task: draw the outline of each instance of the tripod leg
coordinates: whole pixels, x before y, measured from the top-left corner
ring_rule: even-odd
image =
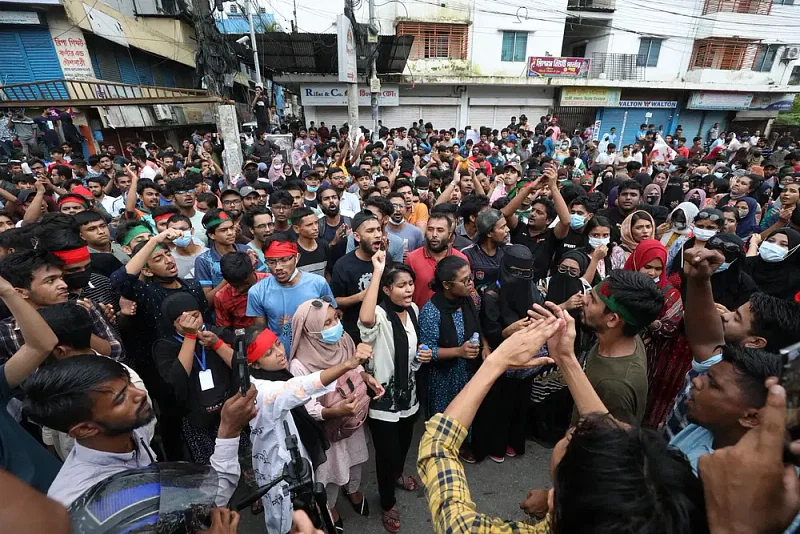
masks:
[[[323,525],[326,533],[331,534],[335,534],[335,528],[329,511],[327,507],[327,496],[324,485],[319,482],[315,482],[313,488],[313,496],[319,510]]]

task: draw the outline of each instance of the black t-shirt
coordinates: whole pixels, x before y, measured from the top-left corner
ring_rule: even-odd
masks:
[[[337,261],[332,271],[331,288],[335,297],[349,297],[367,289],[372,279],[373,266],[371,261],[363,261],[356,256],[356,250],[346,254]],[[360,303],[342,309],[343,313],[342,321],[345,331],[350,334],[356,344],[360,343],[360,336],[357,324],[361,306]]]
[[[306,207],[311,208],[316,208],[318,207],[318,203],[316,199],[305,199],[304,197],[304,203]]]
[[[580,248],[585,244],[585,235],[570,228],[567,235],[564,240],[560,241],[555,250],[553,261],[553,265],[557,265],[564,253]]]
[[[188,376],[178,357],[183,342],[174,337],[166,337],[157,341],[153,346],[153,356],[160,375],[167,384],[171,385],[177,406],[186,410],[186,417],[192,426],[198,428],[208,428],[219,424],[222,405],[229,396],[231,380],[231,370],[217,353],[209,348],[205,348],[205,365],[213,378],[213,387],[203,390],[201,386],[200,377],[203,348],[198,339],[191,372]]]
[[[500,263],[504,253],[503,246],[497,248],[493,256],[488,255],[476,242],[470,246],[463,249],[462,251],[469,261],[473,276],[475,287],[482,291],[484,288],[495,286],[499,279],[500,271]]]
[[[314,273],[324,277],[329,267],[329,262],[331,254],[330,250],[329,243],[323,239],[317,238],[316,241],[317,246],[315,250],[311,251],[305,250],[298,242],[297,246],[300,257],[296,267],[301,271]]]
[[[551,265],[555,249],[559,242],[554,233],[553,229],[549,228],[544,232],[533,236],[531,236],[527,225],[520,222],[517,225],[511,232],[511,242],[514,244],[519,244],[527,246],[531,251],[534,258],[533,262],[534,280],[537,281],[546,277]]]

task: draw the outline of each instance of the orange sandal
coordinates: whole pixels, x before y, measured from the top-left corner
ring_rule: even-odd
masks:
[[[419,482],[412,476],[401,475],[401,476],[396,482],[397,487],[406,491],[412,492],[417,490],[419,486]]]
[[[395,506],[389,510],[383,512],[383,523],[384,527],[388,532],[395,533],[399,531],[401,526],[399,512]]]

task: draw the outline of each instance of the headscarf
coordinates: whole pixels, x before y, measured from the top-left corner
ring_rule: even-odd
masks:
[[[659,241],[654,239],[645,239],[639,243],[635,250],[627,259],[624,265],[625,270],[638,272],[641,268],[654,259],[661,259],[664,271],[656,283],[663,291],[667,284],[666,268],[667,256],[667,251],[663,244]]]
[[[305,302],[300,305],[292,318],[292,340],[289,358],[290,361],[296,357],[311,373],[321,371],[342,363],[349,359],[355,353],[355,345],[351,337],[345,332],[340,340],[334,344],[323,343],[317,334],[323,330],[328,308],[330,304],[320,299],[314,299]],[[313,302],[319,302],[321,306],[314,306]]]
[[[512,244],[504,247],[504,253],[500,263],[499,302],[502,327],[507,327],[518,320],[527,316],[527,312],[534,303],[541,303],[540,292],[536,289],[533,279],[533,255],[530,249],[525,245]],[[516,273],[511,267],[531,270],[531,278],[526,278]]]
[[[692,229],[694,225],[694,220],[699,212],[699,208],[691,202],[683,202],[670,212],[667,220],[671,222],[674,213],[679,210],[684,213],[686,220],[686,227],[680,230],[675,229],[674,225],[661,237],[661,243],[665,245],[670,242],[673,235],[676,234],[683,236],[687,235]]]
[[[731,264],[725,271],[714,273],[711,277],[711,283],[714,302],[722,305],[732,311],[749,300],[751,294],[757,290],[756,286],[751,277],[744,271],[745,248],[744,241],[736,235],[727,233],[718,233],[710,245],[706,243],[706,248],[720,250],[725,255],[725,261]],[[738,253],[728,252],[713,244],[717,239],[725,243],[735,243],[739,249]]]
[[[662,195],[662,191],[659,185],[653,183],[649,183],[651,184],[646,185],[644,189],[644,198],[645,202],[649,205],[660,205]],[[649,197],[648,192],[657,192],[657,200],[652,204],[647,200]]]
[[[687,202],[692,203],[690,199],[691,199],[692,195],[696,193],[699,197],[699,203],[698,208],[702,209],[705,207],[706,199],[706,193],[703,189],[699,188],[694,188],[689,191],[686,195],[684,200]]]
[[[611,188],[608,194],[608,198],[607,200],[609,208],[613,208],[615,206],[619,191],[617,186],[613,186],[615,187]]]
[[[637,210],[626,217],[622,223],[620,231],[621,233],[621,239],[622,243],[629,251],[634,252],[639,244],[634,239],[632,234],[633,216],[639,213],[644,213],[649,218],[655,232],[655,224],[651,215],[647,212],[643,210]]]
[[[306,146],[301,139],[297,139],[294,144],[294,147],[291,154],[292,160],[292,165],[295,174],[299,173],[300,169],[304,162],[307,158]]]
[[[440,312],[439,337],[439,348],[451,348],[458,347],[472,337],[475,332],[482,338],[477,308],[471,296],[449,299],[444,295],[444,290],[438,289],[431,298],[431,302]],[[459,344],[458,335],[453,316],[460,308],[462,312],[464,327],[464,337],[463,342]],[[438,366],[454,365],[456,358],[450,360],[438,361]],[[468,364],[472,371],[481,363],[471,359]]]
[[[646,187],[654,182],[651,177],[648,173],[643,172],[639,172],[634,175],[633,179],[639,183],[644,187]]]
[[[788,239],[789,252],[781,262],[766,262],[760,256],[748,257],[745,261],[745,271],[751,276],[762,292],[779,298],[792,299],[800,288],[800,252],[798,248],[800,244],[800,232],[789,228],[782,228],[772,232],[769,237],[779,233],[785,234]]]
[[[758,205],[756,200],[750,197],[746,196],[736,200],[736,204],[741,201],[746,203],[748,207],[748,215],[742,220],[737,223],[736,235],[743,239],[748,238],[753,233],[758,233],[760,228],[756,221]]]
[[[559,262],[559,266],[564,260],[571,259],[578,263],[580,273],[578,277],[573,277],[568,274],[560,273],[556,270],[549,280],[546,300],[558,304],[565,302],[574,295],[583,291],[583,283],[580,279],[585,273],[590,261],[585,252],[577,249],[573,249],[563,254]]]
[[[599,143],[598,146],[598,152],[602,154],[607,152],[607,148],[609,143],[610,143],[610,134],[606,133],[607,134],[603,134],[602,139]]]
[[[273,182],[282,177],[283,177],[283,157],[279,154],[274,156],[272,162],[270,166],[267,174],[270,182]]]
[[[675,176],[669,178],[661,200],[661,205],[670,208],[680,203],[684,199],[683,186],[683,178]]]

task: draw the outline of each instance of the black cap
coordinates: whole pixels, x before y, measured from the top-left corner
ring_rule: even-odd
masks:
[[[364,223],[369,220],[377,220],[377,218],[372,212],[368,211],[361,211],[354,216],[352,220],[352,230],[355,231]]]

